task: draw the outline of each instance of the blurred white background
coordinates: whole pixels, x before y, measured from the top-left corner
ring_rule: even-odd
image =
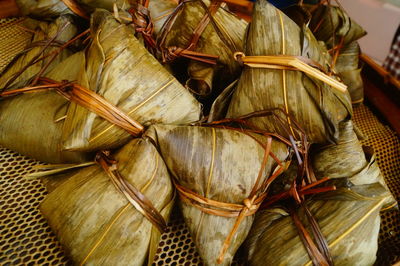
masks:
[[[400,24],[400,7],[382,0],[340,0],[340,2],[344,8],[354,20],[364,28],[369,33],[359,41],[362,51],[380,64],[382,64],[389,52],[392,40],[396,31]],[[397,4],[400,0],[389,0]]]

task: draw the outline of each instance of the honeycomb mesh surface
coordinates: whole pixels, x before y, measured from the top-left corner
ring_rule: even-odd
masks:
[[[366,135],[366,139],[362,141],[364,145],[372,146],[376,152],[376,156],[379,166],[389,188],[398,202],[400,202],[400,141],[398,136],[388,127],[382,124],[374,114],[364,104],[354,109],[354,118],[355,123],[362,131]],[[397,209],[385,212],[381,214],[381,228],[379,238],[378,265],[390,265],[396,262],[400,261],[400,211]]]
[[[45,198],[46,190],[39,180],[28,180],[23,176],[34,171],[33,166],[40,163],[33,160],[6,149],[0,147],[0,256],[0,265],[61,265],[66,264],[67,260],[63,253],[60,245],[38,208],[39,203]]]
[[[34,171],[33,166],[40,163],[9,150],[0,147],[0,265],[68,265],[69,262],[55,236],[38,209],[40,203],[46,195],[46,188],[37,180],[28,180],[23,176]],[[391,190],[399,201],[400,187],[400,143],[396,135],[388,128],[382,125],[379,121],[366,106],[361,105],[355,109],[355,122],[369,138],[363,144],[372,145],[377,153],[378,162]],[[162,236],[153,265],[203,265],[186,226],[178,214],[169,223],[167,231]],[[388,265],[399,260],[400,248],[400,217],[398,211],[382,213],[382,223],[379,241],[380,246],[377,265]],[[16,25],[21,19],[0,19],[0,73],[16,54],[23,50],[30,36],[27,32]]]
[[[183,265],[187,266],[192,265],[202,265],[201,260],[191,236],[187,227],[180,216],[175,211],[175,216],[168,225],[167,231],[162,235],[156,255],[152,266],[171,265],[177,266],[179,265]]]
[[[19,18],[10,18],[8,19],[0,19],[0,33],[1,39],[0,44],[1,48],[0,57],[0,73],[14,57],[17,54],[23,50],[29,42],[31,34],[20,25],[23,19]]]

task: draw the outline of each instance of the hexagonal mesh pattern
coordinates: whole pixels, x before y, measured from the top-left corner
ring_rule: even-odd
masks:
[[[0,265],[64,265],[69,264],[60,245],[40,212],[38,208],[46,193],[44,186],[37,180],[27,180],[23,177],[34,170],[31,167],[40,163],[0,147]],[[400,142],[396,135],[389,129],[381,124],[368,108],[362,105],[355,109],[355,122],[369,138],[364,143],[373,146],[377,153],[378,162],[391,190],[399,201],[400,187]],[[182,219],[177,216],[169,224],[167,232],[162,235],[155,260],[153,265],[202,265],[201,260],[197,252],[188,230]],[[382,213],[382,223],[379,242],[380,246],[378,254],[378,264],[387,265],[399,260],[400,248],[400,218],[399,211]],[[0,25],[0,71],[8,64],[17,53],[23,50],[30,36],[27,32],[16,25],[21,19],[2,19]]]
[[[372,146],[375,150],[378,163],[387,183],[397,202],[400,202],[400,141],[397,135],[388,127],[383,125],[371,111],[366,106],[362,105],[354,109],[354,119],[355,123],[366,135],[367,139],[361,142],[366,145]],[[381,214],[381,228],[379,238],[379,247],[378,256],[380,265],[390,265],[400,260],[400,210],[392,210]]]
[[[8,19],[0,19],[0,34],[1,38],[0,49],[0,71],[2,71],[13,58],[17,54],[21,52],[27,45],[32,34],[22,28],[19,24],[24,20],[20,18],[10,18]]]
[[[188,229],[185,223],[179,218],[177,217],[172,219],[168,226],[167,232],[162,235],[156,255],[153,264],[154,266],[169,265],[175,265],[173,266],[182,265],[188,266],[191,265],[201,265],[201,259],[197,251]]]
[[[38,208],[39,203],[45,198],[46,190],[39,180],[28,180],[23,177],[33,171],[33,166],[39,163],[3,148],[0,148],[0,211],[0,265],[57,265],[66,264],[67,261],[57,240]]]

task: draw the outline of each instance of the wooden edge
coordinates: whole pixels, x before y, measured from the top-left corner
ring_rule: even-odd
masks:
[[[383,77],[386,82],[390,82],[392,84],[397,88],[400,90],[400,80],[399,80],[395,78],[385,69],[380,65],[378,64],[371,58],[365,54],[362,53],[360,56],[360,59],[370,66],[372,68],[380,75]]]
[[[20,11],[18,6],[15,0],[0,0],[0,19],[4,18],[20,16]]]
[[[252,2],[245,0],[223,0],[223,2],[236,6],[247,8],[252,8],[253,4]]]
[[[230,11],[234,13],[239,17],[249,22],[251,21],[251,15],[254,3],[248,0],[221,0],[224,2],[228,5]]]
[[[366,64],[363,68],[362,75],[364,83],[364,91],[365,97],[369,103],[373,106],[392,128],[395,131],[400,135],[400,81],[391,76],[389,72],[363,53],[360,57]]]

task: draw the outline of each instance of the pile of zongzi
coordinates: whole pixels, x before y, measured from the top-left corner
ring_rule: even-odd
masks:
[[[17,0],[23,14],[48,21],[30,20],[33,37],[30,46],[15,58],[0,76],[0,145],[47,163],[29,177],[41,177],[50,192],[39,207],[73,263],[93,265],[135,265],[152,264],[161,234],[165,229],[176,199],[183,217],[205,265],[230,265],[235,258],[247,265],[313,264],[318,265],[371,265],[375,262],[381,209],[388,209],[397,204],[385,183],[372,150],[362,146],[353,126],[351,103],[362,99],[357,40],[366,33],[339,7],[320,4],[313,6],[293,6],[283,12],[264,0],[255,2],[252,20],[249,24],[230,12],[223,2],[216,0],[117,0],[34,1]]]
[[[148,126],[155,123],[176,124],[186,124],[200,120],[201,114],[201,106],[196,100],[143,46],[135,37],[133,28],[118,22],[110,12],[98,9],[92,16],[91,31],[92,43],[85,51],[72,56],[57,66],[57,70],[50,73],[41,73],[44,77],[56,81],[58,85],[65,81],[73,82],[95,93],[109,105],[114,105],[121,112],[140,123],[137,131],[143,130],[143,126]],[[37,159],[47,162],[69,162],[73,160],[53,155],[68,151],[80,151],[91,152],[107,148],[117,148],[129,141],[131,135],[125,130],[109,122],[87,108],[88,105],[95,105],[94,99],[84,99],[85,107],[73,101],[69,103],[54,92],[49,92],[39,101],[35,94],[18,96],[23,101],[28,98],[40,105],[48,101],[57,101],[63,106],[51,105],[45,107],[52,111],[44,113],[40,110],[33,111],[29,106],[21,107],[11,103],[17,99],[10,98],[0,103],[3,110],[0,119],[6,119],[9,124],[3,132],[4,136],[0,141],[5,146]],[[35,127],[39,134],[31,134],[28,129],[23,131],[22,135],[26,134],[27,142],[15,143],[15,138],[22,137],[12,133],[19,130],[19,125],[10,120],[8,112],[22,116],[21,121],[34,121],[39,120],[45,124],[50,123],[57,127],[57,137],[44,139],[42,132],[47,130],[42,127]],[[32,143],[37,149],[31,147]],[[56,58],[61,59],[59,54]],[[10,105],[5,104],[10,101]]]

